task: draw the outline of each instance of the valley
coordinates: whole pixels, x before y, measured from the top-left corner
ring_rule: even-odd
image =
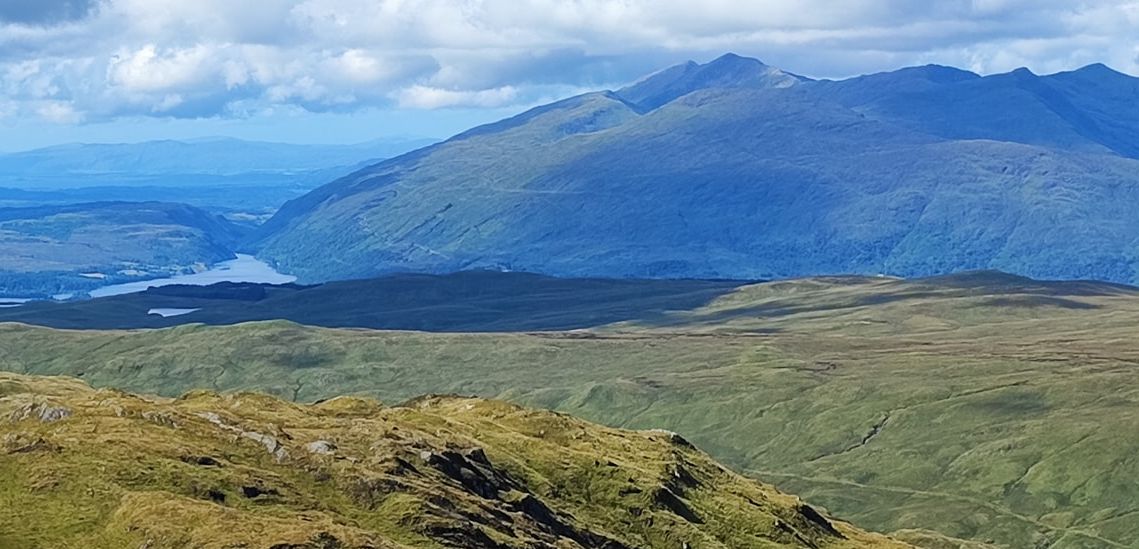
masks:
[[[48,298],[52,296],[83,293],[111,284],[144,278],[156,278],[204,270],[213,264],[232,259],[234,248],[246,232],[243,228],[197,208],[180,204],[165,203],[102,202],[98,203],[0,209],[0,296],[23,298]]]
[[[281,37],[256,31],[255,43],[223,49],[259,57],[256,70],[229,58],[216,70],[190,71],[213,55],[175,53],[129,96],[139,102],[178,66],[203,79],[220,78],[241,99],[203,116],[216,97],[164,94],[163,108],[127,118],[153,117],[182,131],[276,116],[287,140],[345,141],[341,129],[395,136],[401,119],[496,120],[442,140],[392,137],[351,145],[302,145],[217,138],[61,145],[0,155],[0,548],[281,549],[475,548],[498,549],[752,548],[1091,549],[1139,548],[1139,286],[1139,79],[1097,63],[1041,75],[1026,69],[978,72],[931,64],[837,79],[807,77],[736,54],[674,65],[622,86],[614,59],[598,60],[590,79],[523,92],[490,73],[519,59],[461,68],[422,52],[380,61],[358,47],[324,49],[319,81],[300,71],[307,57],[260,57]],[[57,81],[36,79],[35,113],[70,119]],[[309,2],[289,10],[291,26],[325,20],[345,27],[358,17],[313,18]],[[121,115],[107,110],[72,121],[95,133]],[[34,63],[6,69],[11,78],[40,71]],[[0,31],[40,29],[6,22],[0,5]],[[150,45],[131,63],[166,56]],[[0,124],[14,114],[1,88]],[[478,90],[455,87],[478,72]],[[408,79],[402,89],[383,89],[388,79]]]
[[[150,288],[178,285],[183,286],[206,286],[226,282],[241,284],[288,284],[295,281],[295,277],[287,276],[277,272],[264,263],[247,254],[236,254],[236,258],[221,262],[209,269],[198,273],[176,275],[169,278],[140,281],[102,287],[88,292],[91,298],[105,297],[143,292]]]
[[[80,298],[97,288],[136,281],[197,273],[233,259],[249,235],[284,202],[376,160],[396,155],[432,142],[426,139],[382,140],[356,145],[313,146],[254,142],[231,139],[203,139],[184,142],[168,140],[128,144],[72,144],[0,155],[0,296],[20,298]],[[261,278],[265,282],[284,282],[284,278]]]
[[[296,402],[311,402],[344,394],[366,395],[395,403],[427,393],[451,393],[493,398],[566,412],[613,427],[674,430],[731,467],[800,495],[844,519],[879,532],[925,532],[1005,546],[1130,547],[1139,541],[1134,515],[1135,444],[1123,434],[1138,424],[1135,364],[1139,356],[1131,334],[1139,316],[1139,290],[1096,282],[1040,282],[1000,273],[983,272],[922,280],[834,277],[742,285],[670,310],[569,331],[485,333],[468,324],[459,333],[313,328],[279,320],[222,327],[191,325],[144,331],[60,331],[14,324],[0,326],[0,368],[17,373],[76,376],[94,385],[173,397],[196,388],[257,390]]]

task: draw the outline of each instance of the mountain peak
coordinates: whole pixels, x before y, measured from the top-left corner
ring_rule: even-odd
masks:
[[[802,82],[803,78],[767,65],[755,58],[744,57],[733,53],[727,53],[705,64],[699,64],[692,61],[671,67],[651,75],[616,92],[623,99],[645,110],[652,110],[690,93],[704,89],[727,88],[787,88]]]
[[[1034,72],[1026,67],[1020,67],[1008,73],[1009,75],[1021,78],[1035,78],[1038,76]]]
[[[1136,80],[1136,77],[1116,70],[1102,63],[1094,63],[1072,71],[1062,72],[1051,76],[1076,76],[1089,79],[1104,80],[1117,80],[1121,79]]]
[[[715,59],[707,64],[708,66],[712,66],[720,64],[728,64],[743,63],[748,64],[766,66],[763,62],[755,58],[746,57],[730,52],[728,52]]]
[[[1083,73],[1091,75],[1109,75],[1114,76],[1118,75],[1129,76],[1114,69],[1103,63],[1094,63],[1080,68],[1072,72]]]
[[[955,82],[980,78],[978,74],[953,67],[935,64],[927,64],[927,65],[905,68],[894,72],[897,74],[913,74],[920,75],[931,82],[940,83],[946,83]]]

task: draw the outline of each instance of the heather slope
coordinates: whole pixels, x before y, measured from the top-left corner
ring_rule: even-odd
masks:
[[[531,411],[504,403],[457,397],[427,397],[393,408],[368,399],[337,398],[307,407],[252,393],[226,394],[195,392],[174,400],[144,398],[116,391],[95,391],[75,380],[0,374],[0,503],[0,547],[41,548],[202,547],[333,548],[459,547],[463,548],[790,547],[814,548],[909,547],[831,519],[798,499],[728,471],[675,434],[657,431],[616,431],[550,412]]]

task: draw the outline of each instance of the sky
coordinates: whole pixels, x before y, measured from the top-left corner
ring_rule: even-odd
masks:
[[[1139,0],[466,0],[0,0],[0,152],[71,142],[119,142],[216,136],[302,143],[351,143],[402,136],[442,137],[583,91],[618,87],[661,68],[691,59],[704,62],[730,51],[809,77],[839,78],[934,62],[989,74],[1026,67],[1042,75],[1099,63],[1139,76]]]

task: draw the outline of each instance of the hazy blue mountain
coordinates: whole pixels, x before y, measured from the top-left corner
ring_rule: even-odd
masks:
[[[228,215],[236,220],[245,219],[258,220],[268,217],[282,204],[307,192],[320,185],[319,181],[327,182],[363,167],[347,167],[306,174],[303,180],[271,174],[245,175],[238,178],[221,176],[198,176],[186,178],[185,183],[180,185],[122,182],[109,186],[96,186],[60,189],[29,190],[0,187],[0,207],[22,207],[55,206],[105,201],[134,202],[158,202],[181,203],[201,208],[216,214]]]
[[[127,144],[73,144],[0,155],[0,206],[27,206],[61,204],[106,200],[182,202],[216,211],[271,212],[281,204],[329,181],[378,161],[433,143],[428,139],[388,139],[353,145],[301,145],[255,142],[223,138],[211,138],[186,141],[157,141]]]
[[[289,174],[357,164],[363,161],[381,159],[401,154],[434,142],[426,139],[384,140],[352,145],[303,145],[247,141],[225,138],[206,138],[186,141],[156,141],[122,144],[71,144],[0,155],[0,177],[17,182],[48,177],[69,178],[67,186],[90,186],[84,176],[109,176],[186,175],[193,174],[219,176],[258,173]]]
[[[908,69],[837,82],[821,82],[815,85],[819,93],[859,112],[917,130],[952,139],[987,139],[1039,145],[1086,152],[1114,153],[1135,158],[1139,153],[1139,80],[1101,65],[1093,65],[1076,71],[1039,77],[1026,69],[985,77],[951,68],[931,66]]]
[[[234,249],[245,236],[243,229],[203,210],[180,204],[158,203],[101,202],[97,203],[24,208],[0,208],[0,297],[41,297],[83,291],[114,282],[166,276],[204,268],[213,263],[234,258]]]
[[[592,93],[554,103],[361,170],[287,204],[263,227],[260,255],[306,281],[361,277],[396,271],[448,272],[478,267],[572,276],[772,278],[828,273],[886,273],[909,276],[991,268],[1042,278],[1094,278],[1135,283],[1139,249],[1139,167],[1139,80],[1100,66],[1045,77],[1021,71],[986,77],[946,67],[920,67],[840,81],[812,81],[730,54],[705,65],[691,63],[667,69],[619,91]]]

